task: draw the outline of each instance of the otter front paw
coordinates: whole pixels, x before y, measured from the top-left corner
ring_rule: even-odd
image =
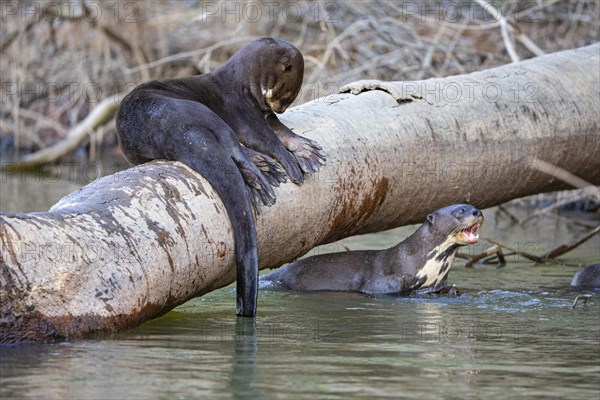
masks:
[[[461,290],[454,285],[450,286],[446,286],[433,293],[437,293],[450,296],[453,297],[462,295],[461,294]]]
[[[303,172],[308,174],[313,173],[319,170],[326,160],[326,156],[320,145],[315,141],[296,135],[293,137],[287,138],[284,143],[286,147],[295,157]]]
[[[272,113],[265,117],[268,124],[287,150],[292,153],[301,171],[307,174],[313,173],[319,170],[326,160],[326,155],[322,148],[318,143],[314,141],[296,134],[286,126]],[[290,176],[293,182],[294,177]]]

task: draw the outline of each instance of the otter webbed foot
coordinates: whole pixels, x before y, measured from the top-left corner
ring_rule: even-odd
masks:
[[[309,174],[316,172],[323,166],[326,160],[325,154],[320,145],[316,141],[296,135],[292,137],[288,137],[283,141],[284,145],[295,157],[304,173]]]
[[[258,152],[247,147],[243,147],[242,149],[244,153],[258,168],[263,174],[271,186],[279,187],[280,183],[285,183],[288,179],[287,174],[280,164],[267,155]]]
[[[242,175],[248,189],[251,195],[252,201],[256,206],[262,205],[269,206],[275,204],[276,197],[270,183],[262,172],[249,160],[238,161],[236,160],[239,170]]]
[[[279,162],[284,169],[291,182],[300,185],[304,182],[304,175],[300,166],[298,162],[292,153],[287,150],[283,144],[279,142],[277,146],[274,146],[273,157],[277,162]]]

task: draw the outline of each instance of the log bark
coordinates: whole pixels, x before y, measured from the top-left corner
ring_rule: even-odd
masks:
[[[301,187],[288,183],[276,189],[277,205],[260,208],[257,218],[260,268],[273,268],[297,258],[315,246],[358,234],[379,231],[421,221],[428,212],[451,203],[468,202],[482,209],[530,194],[566,188],[566,184],[537,170],[532,160],[537,159],[559,166],[595,185],[600,184],[599,44],[462,76],[414,82],[363,81],[345,87],[343,93],[295,107],[284,114],[282,120],[297,132],[319,142],[329,155],[325,168],[308,178]],[[0,268],[0,341],[5,342],[54,340],[128,328],[155,317],[188,300],[231,283],[236,278],[230,223],[221,201],[206,180],[181,163],[156,161],[100,179],[58,201],[47,213],[0,214],[1,263]]]

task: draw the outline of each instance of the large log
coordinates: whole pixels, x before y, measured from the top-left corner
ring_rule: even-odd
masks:
[[[328,153],[327,165],[300,187],[288,183],[276,189],[277,205],[260,209],[257,218],[260,268],[273,268],[297,258],[315,246],[358,234],[379,231],[423,220],[427,212],[450,203],[469,202],[483,209],[525,195],[565,188],[565,184],[537,170],[532,160],[540,159],[563,168],[593,184],[600,184],[600,139],[599,44],[467,75],[416,82],[360,82],[345,88],[351,92],[304,104],[285,113],[282,120],[297,132],[318,141]],[[157,161],[100,179],[61,200],[46,213],[0,214],[1,263],[0,268],[0,341],[50,340],[129,328],[164,313],[183,302],[231,283],[235,278],[232,235],[227,215],[216,193],[202,177],[180,163]]]

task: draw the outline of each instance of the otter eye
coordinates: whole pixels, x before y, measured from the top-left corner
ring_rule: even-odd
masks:
[[[288,65],[286,65],[285,70],[286,71],[291,71],[292,69],[292,65],[290,64]]]
[[[460,208],[457,210],[457,214],[462,215],[465,213],[465,209],[464,208]]]

